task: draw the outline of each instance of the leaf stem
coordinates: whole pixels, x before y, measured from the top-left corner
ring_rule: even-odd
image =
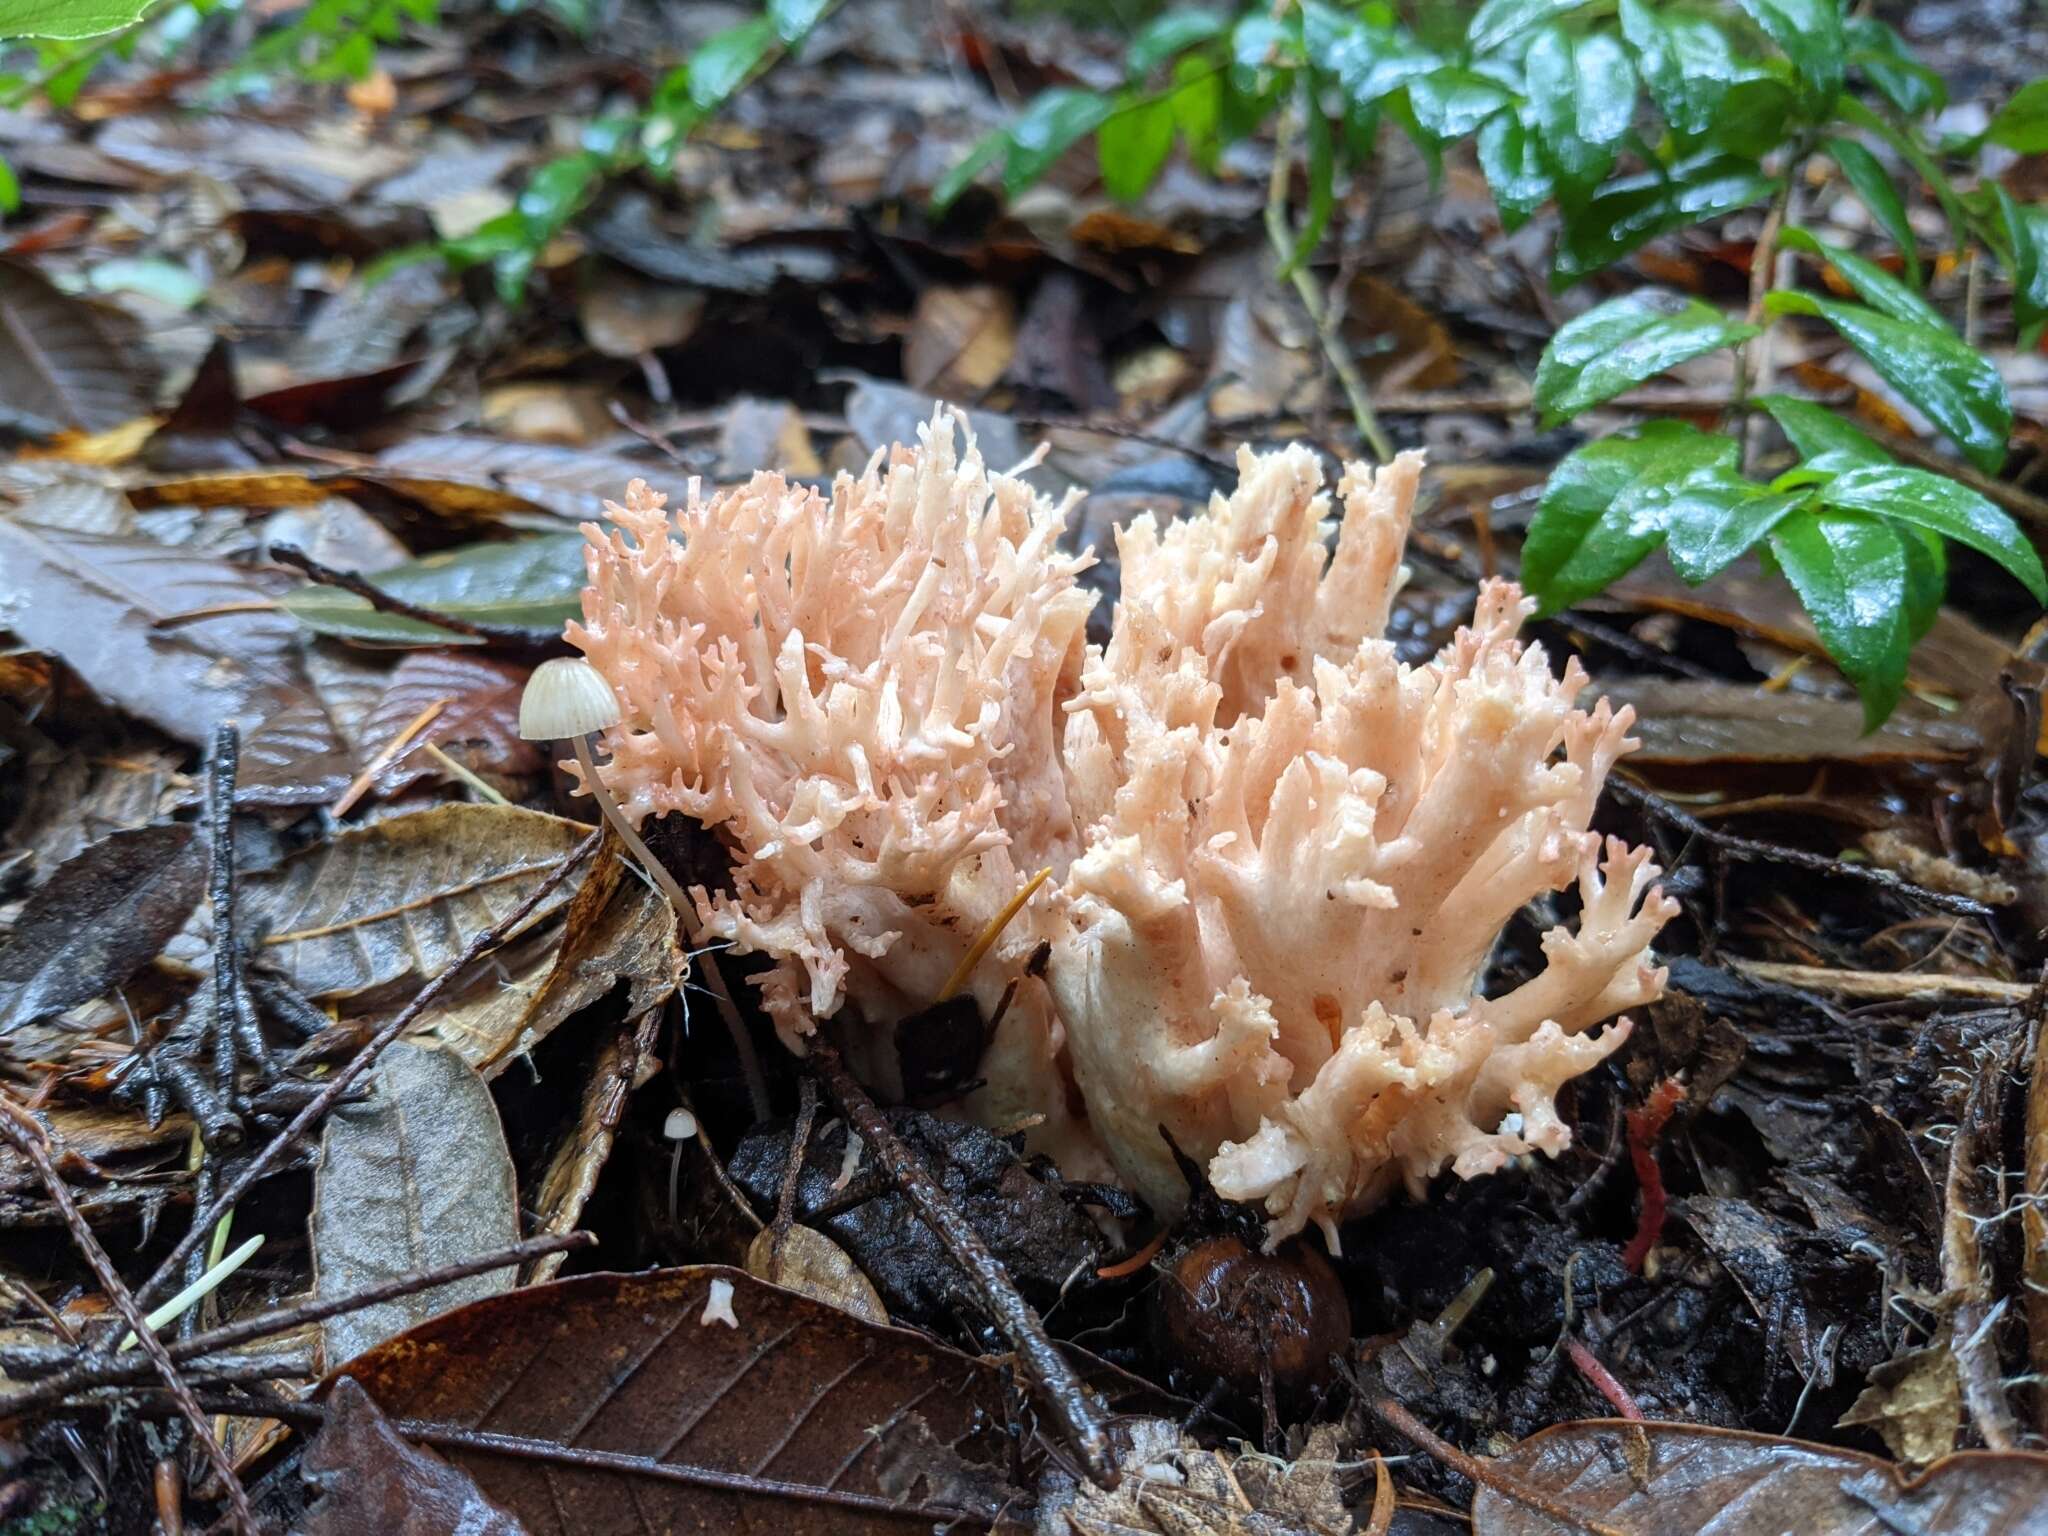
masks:
[[[1309,318],[1323,352],[1346,395],[1358,434],[1378,463],[1391,459],[1395,449],[1377,419],[1366,384],[1334,326],[1320,286],[1304,260],[1297,261],[1297,242],[1289,226],[1287,205],[1293,114],[1284,110],[1277,125],[1273,167],[1265,213],[1265,227],[1280,271],[1291,271],[1291,282]]]
[[[1769,208],[1754,247],[1750,269],[1750,291],[1745,323],[1759,328],[1759,334],[1737,347],[1731,418],[1743,415],[1752,388],[1752,377],[1757,389],[1768,390],[1775,374],[1771,344],[1773,329],[1764,323],[1766,296],[1782,280],[1778,269],[1785,254],[1779,247],[1780,234],[1789,220],[1793,190],[1810,149],[1810,141],[1803,140],[1789,158],[1783,178]],[[1743,468],[1750,468],[1758,424],[1751,418],[1742,427]],[[1756,348],[1756,370],[1751,376],[1751,348]]]

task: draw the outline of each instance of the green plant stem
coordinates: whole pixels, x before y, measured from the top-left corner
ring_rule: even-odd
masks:
[[[1764,323],[1765,300],[1776,280],[1780,254],[1778,238],[1789,218],[1793,190],[1808,153],[1808,145],[1803,141],[1788,161],[1785,174],[1768,211],[1753,250],[1750,272],[1750,291],[1745,323],[1760,327],[1759,334],[1737,347],[1730,419],[1743,417],[1751,391],[1752,377],[1759,388],[1767,391],[1774,373],[1771,346],[1772,329]],[[1743,468],[1751,467],[1756,422],[1746,419],[1742,428]],[[1754,376],[1751,369],[1752,347],[1756,348]]]
[[[1330,312],[1321,289],[1305,261],[1296,262],[1296,241],[1288,223],[1287,198],[1292,142],[1290,113],[1284,111],[1277,126],[1273,168],[1265,214],[1265,227],[1281,271],[1292,267],[1291,282],[1315,331],[1325,357],[1344,391],[1360,438],[1378,462],[1388,461],[1395,451],[1376,416],[1366,384],[1330,320]]]

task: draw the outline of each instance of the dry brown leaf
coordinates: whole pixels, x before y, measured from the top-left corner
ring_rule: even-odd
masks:
[[[817,1230],[794,1223],[780,1232],[773,1223],[756,1234],[747,1251],[744,1267],[758,1279],[798,1292],[872,1322],[888,1324],[888,1314],[872,1284],[839,1245]]]
[[[619,1123],[631,1094],[645,1084],[660,1066],[653,1049],[663,1015],[659,1008],[649,1008],[639,1015],[621,1020],[599,1053],[587,1077],[577,1120],[562,1140],[541,1179],[533,1204],[532,1236],[573,1231],[612,1150]],[[543,1283],[555,1277],[568,1255],[556,1251],[533,1260],[524,1283]]]
[[[913,388],[955,400],[973,400],[1000,378],[1008,366],[1017,346],[1016,307],[1009,290],[988,285],[964,287],[929,287],[920,295],[903,349],[904,378]]]
[[[1956,1365],[1945,1330],[1929,1347],[1903,1351],[1870,1372],[1867,1386],[1837,1425],[1874,1428],[1900,1462],[1924,1467],[1955,1450],[1962,1409]]]

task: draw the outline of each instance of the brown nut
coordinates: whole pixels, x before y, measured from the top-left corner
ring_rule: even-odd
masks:
[[[1350,1311],[1342,1284],[1329,1262],[1315,1250],[1292,1241],[1270,1256],[1250,1248],[1238,1238],[1226,1235],[1199,1240],[1166,1264],[1153,1315],[1158,1347],[1173,1365],[1205,1381],[1221,1378],[1232,1391],[1254,1402],[1261,1397],[1262,1369],[1268,1370],[1279,1400],[1297,1405],[1334,1377],[1333,1356],[1341,1356],[1350,1344]]]

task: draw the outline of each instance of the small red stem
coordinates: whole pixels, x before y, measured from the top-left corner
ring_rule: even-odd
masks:
[[[1644,1416],[1630,1394],[1599,1360],[1588,1346],[1575,1335],[1567,1334],[1564,1341],[1566,1352],[1573,1363],[1622,1418],[1640,1421]]]
[[[1637,1230],[1624,1251],[1623,1264],[1633,1273],[1640,1273],[1650,1251],[1660,1239],[1668,1208],[1668,1199],[1655,1151],[1657,1140],[1687,1091],[1675,1076],[1658,1082],[1642,1106],[1626,1112],[1630,1157],[1642,1191]]]

